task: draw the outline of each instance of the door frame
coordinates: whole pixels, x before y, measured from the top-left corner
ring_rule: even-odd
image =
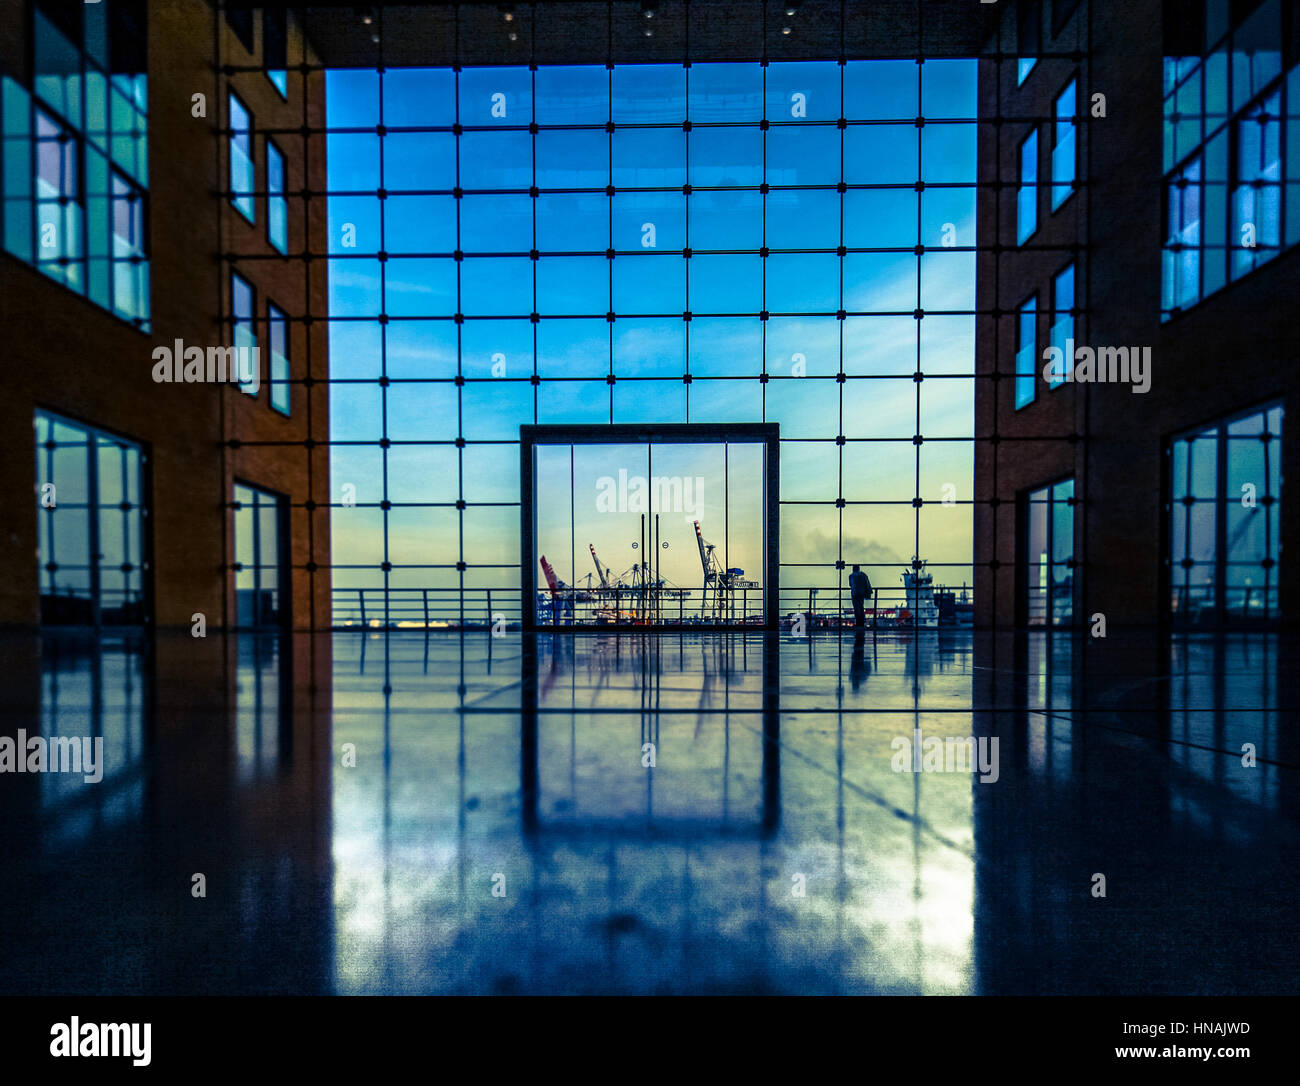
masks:
[[[266,631],[290,628],[292,624],[292,604],[290,592],[292,575],[288,534],[289,528],[289,497],[285,493],[236,475],[231,484],[232,519],[231,524],[233,557],[230,583],[234,608],[232,628],[249,631]],[[244,626],[240,623],[238,575],[242,567],[238,561],[236,516],[240,510],[236,506],[235,487],[243,487],[262,497],[273,499],[276,529],[275,564],[277,579],[277,614],[275,623]],[[255,573],[254,606],[260,615],[260,570],[265,568],[258,563],[254,567]],[[255,558],[260,552],[260,518],[253,516],[253,543]]]
[[[135,629],[152,627],[154,615],[152,487],[152,459],[150,443],[39,403],[34,406],[33,419],[38,415],[57,423],[83,431],[88,439],[86,464],[87,510],[87,565],[90,590],[91,621],[88,627],[79,623],[46,625],[42,612],[40,534],[40,526],[36,527],[37,553],[37,623],[44,629]],[[140,578],[139,621],[104,625],[103,620],[103,588],[100,578],[104,556],[101,550],[100,491],[98,443],[101,438],[115,444],[132,446],[139,456],[138,486]],[[35,447],[36,463],[34,477],[39,481],[41,469],[39,459],[47,450],[39,443]],[[46,510],[37,502],[37,517],[43,516]]]
[[[599,630],[607,633],[610,628],[586,623],[567,626],[538,626],[536,605],[538,556],[535,546],[536,481],[534,470],[534,449],[540,445],[713,444],[756,443],[764,445],[764,469],[763,490],[765,547],[763,625],[748,628],[778,629],[779,616],[779,423],[683,424],[593,424],[521,425],[520,430],[520,492],[521,620],[524,630]],[[698,624],[692,629],[734,629],[738,627]],[[683,627],[662,625],[642,628],[679,629]]]

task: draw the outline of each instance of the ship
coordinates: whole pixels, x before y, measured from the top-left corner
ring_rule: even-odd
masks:
[[[913,555],[910,569],[905,569],[902,575],[905,592],[905,602],[898,615],[898,624],[920,628],[938,628],[940,612],[936,601],[932,574],[926,571],[926,562]]]

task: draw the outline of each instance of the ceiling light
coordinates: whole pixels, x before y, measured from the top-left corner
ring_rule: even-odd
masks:
[[[782,26],[782,35],[789,35],[791,32],[791,26]]]

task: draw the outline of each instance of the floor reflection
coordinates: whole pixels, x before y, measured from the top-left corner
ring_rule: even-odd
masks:
[[[1291,936],[1298,874],[1296,713],[1279,702],[1294,646],[1275,635],[1086,642],[1063,635],[796,636],[740,630],[662,634],[349,633],[294,636],[0,639],[2,736],[102,737],[103,781],[52,773],[0,773],[3,858],[0,983],[7,992],[648,992],[971,993],[1296,991],[1300,952]],[[998,754],[993,773],[979,773],[979,752]]]
[[[79,742],[86,738],[102,742],[95,772],[103,777],[92,787],[86,787],[87,773],[45,773],[37,777],[42,829],[51,841],[65,846],[139,819],[144,801],[145,698],[147,691],[142,644],[136,638],[124,637],[103,641],[73,639],[53,642],[41,672],[42,717],[50,725],[40,731],[52,744],[63,738]]]

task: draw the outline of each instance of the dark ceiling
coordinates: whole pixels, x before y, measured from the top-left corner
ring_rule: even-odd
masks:
[[[663,62],[758,59],[782,60],[976,55],[991,35],[999,4],[965,0],[807,0],[797,3],[766,0],[664,0],[650,5],[634,0],[571,0],[547,3],[440,3],[360,6],[328,4],[306,8],[307,32],[325,66],[333,67],[496,65]]]

